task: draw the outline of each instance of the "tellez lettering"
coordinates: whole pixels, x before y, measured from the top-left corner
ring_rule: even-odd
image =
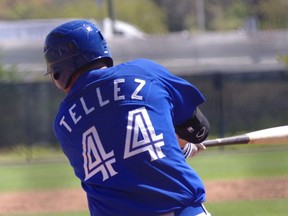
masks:
[[[63,116],[60,121],[59,124],[64,127],[71,133],[72,131],[72,126],[77,124],[83,117],[88,115],[95,110],[95,106],[88,107],[84,97],[80,97],[80,103],[74,103],[69,109],[69,115],[67,118],[71,118],[73,123],[73,125],[69,125],[66,120],[66,117],[67,116]],[[121,84],[125,84],[126,80],[122,78],[120,79],[115,79],[113,85],[114,86],[113,91],[113,98],[103,98],[101,92],[101,88],[99,87],[96,88],[96,97],[98,101],[100,107],[104,107],[113,101],[125,100],[125,96],[121,94]],[[138,84],[134,90],[131,94],[130,99],[135,100],[142,100],[143,98],[144,97],[140,95],[141,91],[147,82],[145,80],[137,79],[138,78],[134,79],[134,83]],[[82,111],[81,113],[76,113],[74,109],[78,106],[80,106]]]

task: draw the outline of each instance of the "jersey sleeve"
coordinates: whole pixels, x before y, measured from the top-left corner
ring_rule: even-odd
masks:
[[[175,76],[171,75],[168,74],[164,79],[165,85],[167,88],[170,94],[171,98],[171,103],[173,106],[173,116],[174,124],[177,125],[181,124],[191,117],[195,111],[196,107],[203,103],[205,99],[201,92],[193,85],[189,83],[185,80]]]
[[[158,79],[162,83],[164,88],[166,89],[169,94],[170,98],[170,102],[172,106],[172,113],[173,121],[174,125],[178,125],[184,122],[192,116],[197,106],[201,105],[205,101],[205,97],[195,86],[184,79],[180,77],[173,74],[164,67],[159,64],[149,60],[141,60],[144,61],[142,64],[150,65],[149,66],[150,73]]]

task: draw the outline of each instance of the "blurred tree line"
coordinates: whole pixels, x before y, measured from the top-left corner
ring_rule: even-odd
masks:
[[[115,18],[121,20],[134,24],[143,30],[148,33],[161,33],[187,30],[191,31],[204,30],[208,31],[223,30],[232,30],[240,28],[254,21],[259,29],[279,29],[288,27],[288,0],[136,0],[111,0],[114,6]],[[24,0],[1,0],[0,5],[1,9],[0,14],[0,19],[5,20],[51,18],[87,18],[102,19],[108,16],[108,0]]]

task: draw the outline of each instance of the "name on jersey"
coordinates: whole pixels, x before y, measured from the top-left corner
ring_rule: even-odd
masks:
[[[97,106],[102,107],[106,106],[112,102],[119,101],[127,99],[137,100],[143,100],[143,95],[141,95],[141,91],[144,87],[146,85],[146,81],[141,79],[136,78],[132,81],[134,85],[131,85],[130,81],[123,78],[113,80],[113,88],[111,89],[112,93],[110,97],[105,97],[103,92],[107,92],[108,87],[95,87],[95,97],[97,102]],[[72,104],[68,110],[68,116],[63,115],[59,123],[61,127],[62,125],[71,134],[73,126],[80,122],[83,117],[88,115],[95,110],[96,105],[88,105],[88,98],[85,98],[85,96],[81,96],[79,100]],[[125,88],[125,85],[129,85],[129,92],[128,96],[126,90],[124,95],[122,88]],[[89,101],[91,98],[89,95]],[[131,91],[131,86],[133,87]]]

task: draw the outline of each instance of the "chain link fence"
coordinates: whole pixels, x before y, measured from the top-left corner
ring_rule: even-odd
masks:
[[[223,136],[243,132],[247,132],[260,129],[287,124],[288,114],[288,71],[279,71],[277,72],[235,74],[217,73],[209,75],[192,75],[183,77],[198,87],[203,92],[206,97],[207,101],[201,108],[211,122],[211,136]],[[53,121],[61,101],[65,95],[57,89],[49,82],[41,82],[37,83],[0,83],[0,99],[1,103],[0,108],[1,117],[0,126],[0,147],[12,147],[18,145],[30,145],[56,146],[57,142],[53,134],[52,127]]]
[[[276,1],[272,0],[262,1],[257,0],[253,1],[201,1],[163,1],[159,0],[143,1],[118,0],[110,1],[101,0],[65,1],[51,0],[43,2],[25,1],[4,1],[0,3],[3,9],[0,13],[0,18],[7,20],[28,19],[44,19],[53,17],[71,18],[80,17],[101,20],[113,15],[116,20],[122,20],[130,24],[135,25],[144,31],[158,34],[167,31],[184,31],[183,36],[187,30],[218,31],[235,30],[251,32],[262,30],[270,30],[264,36],[269,38],[262,43],[258,37],[251,45],[261,44],[256,50],[251,46],[251,52],[263,53],[270,48],[264,44],[269,44],[273,41],[277,49],[281,50],[286,45],[281,41],[268,37],[270,32],[276,29],[284,29],[284,37],[286,37],[288,3],[284,1]],[[255,73],[235,73],[231,74],[218,72],[204,75],[188,75],[183,77],[201,89],[207,99],[206,103],[201,106],[210,121],[213,136],[220,136],[287,124],[288,114],[288,103],[287,99],[288,91],[288,79],[287,70],[279,71]],[[5,82],[1,78],[0,83],[0,148],[21,145],[41,145],[45,146],[58,145],[52,130],[52,124],[60,103],[65,95],[59,91],[49,82],[22,83],[18,82]],[[25,54],[21,53],[13,46],[10,54],[5,50],[0,50],[4,55],[3,62],[8,58],[10,65],[21,62],[17,57],[31,59],[38,64],[38,59],[43,60],[36,50],[36,41],[28,40],[31,45],[31,57],[28,53],[28,48],[23,49]],[[122,50],[123,42],[121,39],[118,50],[117,40],[112,47],[117,60],[124,60],[130,56]],[[205,51],[194,47],[195,40],[191,40],[193,45],[187,52],[191,55],[191,59],[195,57],[200,57]],[[155,44],[150,44],[149,49],[145,56],[153,59],[160,48]],[[140,48],[136,46],[135,54],[138,49],[145,49],[145,41],[141,41]],[[179,46],[177,40],[170,43],[168,47]],[[195,35],[186,34],[187,37],[195,37]],[[130,42],[129,51],[134,47]],[[176,54],[168,50],[163,53],[169,53]],[[244,44],[238,51],[245,49]],[[27,36],[31,40],[31,31]],[[168,46],[161,44],[162,48],[167,48]],[[41,55],[43,42],[41,40]],[[9,40],[13,36],[7,35]],[[169,59],[163,56],[164,61]],[[6,40],[2,44],[7,45]],[[184,48],[188,48],[188,42]],[[114,4],[108,6],[109,2]],[[112,11],[116,13],[111,15]],[[2,38],[6,35],[2,34]],[[228,49],[232,49],[229,45]]]

